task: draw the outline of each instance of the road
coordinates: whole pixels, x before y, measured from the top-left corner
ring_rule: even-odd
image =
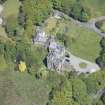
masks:
[[[105,16],[98,17],[94,18],[87,22],[81,22],[77,20],[73,19],[73,18],[66,15],[62,12],[55,10],[56,13],[57,11],[59,15],[63,16],[67,16],[70,20],[71,21],[75,24],[80,26],[81,27],[85,27],[94,31],[97,33],[98,33],[98,35],[102,36],[100,37],[105,37],[105,33],[102,33],[100,29],[97,28],[95,24],[96,24],[97,21],[100,21],[105,19]]]

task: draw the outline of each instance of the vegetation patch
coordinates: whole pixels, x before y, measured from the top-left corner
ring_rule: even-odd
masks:
[[[79,64],[80,68],[84,68],[83,69],[87,67],[87,64],[83,62]]]
[[[58,19],[51,17],[46,21],[44,28],[44,30],[47,34],[51,34],[51,33],[56,26],[57,24],[57,20]]]

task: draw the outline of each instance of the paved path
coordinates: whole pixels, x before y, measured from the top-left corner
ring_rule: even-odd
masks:
[[[100,35],[101,37],[105,37],[105,33],[102,33],[101,30],[97,28],[95,24],[96,24],[96,22],[100,21],[105,19],[105,16],[101,16],[103,17],[97,17],[99,18],[92,19],[88,22],[81,22],[76,20],[75,21],[72,17],[71,20],[73,23],[78,25],[82,27],[85,27],[94,31]]]
[[[98,17],[90,20],[91,21],[85,22],[81,22],[77,20],[73,19],[73,18],[68,16],[62,12],[56,10],[54,11],[59,13],[57,14],[60,14],[62,16],[67,16],[70,20],[71,21],[75,24],[80,26],[81,27],[85,27],[94,31],[100,35],[101,37],[105,37],[105,33],[102,33],[100,29],[97,28],[95,24],[96,24],[97,21],[100,21],[105,19],[105,16]]]
[[[93,99],[95,100],[96,98],[100,98],[105,92],[105,88],[103,89],[99,89],[96,94],[93,95]]]
[[[79,57],[75,56],[69,52],[68,52],[70,56],[70,63],[74,68],[76,71],[77,72],[80,74],[83,73],[92,73],[100,70],[99,66],[95,63],[93,63],[89,61],[83,59]],[[84,68],[82,68],[78,65],[82,63],[85,63],[86,65],[86,67]]]

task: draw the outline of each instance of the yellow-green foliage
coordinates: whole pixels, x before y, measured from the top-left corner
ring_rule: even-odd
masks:
[[[46,24],[44,28],[45,32],[48,34],[55,28],[57,23],[57,19],[56,19],[52,17],[50,17],[46,22]]]
[[[17,16],[17,15],[19,11],[19,0],[7,0],[4,5],[3,16],[6,18],[11,15],[16,16]]]
[[[19,70],[20,72],[24,72],[26,70],[26,66],[25,62],[21,61],[20,60],[19,66],[18,64]]]

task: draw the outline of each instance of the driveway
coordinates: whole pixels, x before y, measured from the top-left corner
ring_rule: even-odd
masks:
[[[95,63],[93,63],[91,62],[78,57],[71,54],[70,55],[70,63],[74,68],[76,71],[76,72],[81,73],[92,73],[100,70],[100,67]],[[80,66],[81,63],[85,63],[86,65],[86,67],[82,68]]]

